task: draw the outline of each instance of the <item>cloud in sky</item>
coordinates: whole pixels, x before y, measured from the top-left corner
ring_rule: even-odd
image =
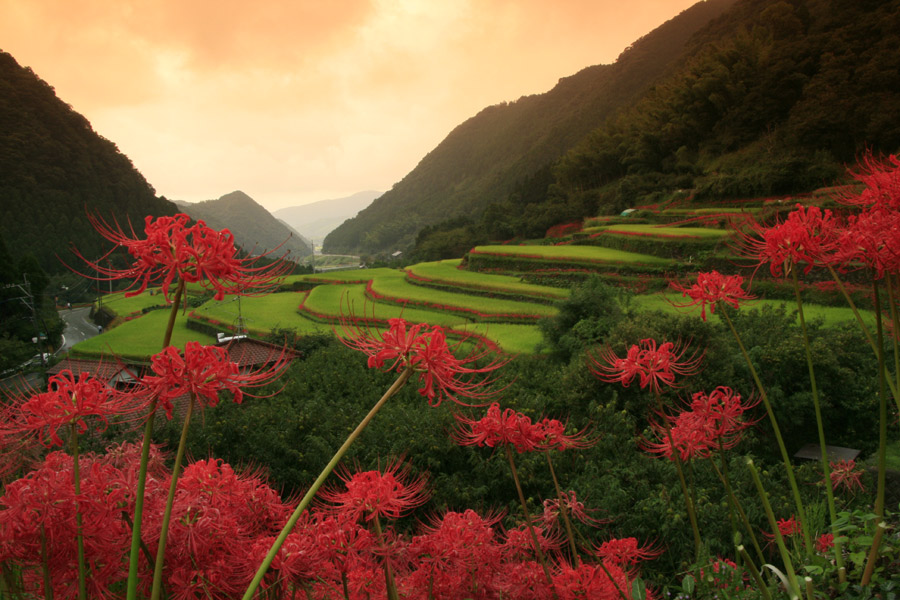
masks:
[[[367,188],[385,190],[401,179],[458,124],[489,105],[549,90],[558,79],[591,65],[612,62],[630,43],[693,4],[695,0],[562,0],[553,4],[542,0],[266,0],[255,2],[192,0],[0,0],[0,37],[3,49],[55,87],[58,95],[89,119],[97,132],[116,143],[162,196],[193,201],[212,199],[239,188],[270,209],[348,195]]]

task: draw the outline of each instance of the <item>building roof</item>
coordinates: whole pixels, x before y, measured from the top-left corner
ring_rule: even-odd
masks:
[[[298,353],[294,350],[259,340],[254,339],[244,336],[235,336],[231,338],[223,338],[215,345],[227,348],[229,359],[240,367],[250,367],[268,364],[275,362],[284,355],[285,360],[290,361],[297,357]]]

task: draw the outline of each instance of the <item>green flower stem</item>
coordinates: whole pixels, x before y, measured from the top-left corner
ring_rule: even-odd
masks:
[[[725,309],[724,305],[721,301],[717,303],[718,313],[725,319],[735,338],[756,385],[768,416],[777,441],[794,500],[798,518],[801,518],[801,529],[807,554],[812,557],[814,549],[805,518],[806,514],[802,501],[793,468],[775,415],[764,387],[744,345]]]
[[[795,572],[789,553],[786,547],[766,492],[760,479],[752,459],[747,459],[746,463],[751,473],[753,480],[763,504],[771,528],[785,568],[787,572],[789,583],[792,588],[789,592],[793,598],[799,597],[800,591]]]
[[[174,465],[172,471],[170,485],[164,511],[154,567],[151,594],[151,600],[159,600],[162,587],[162,580],[165,556],[165,550],[169,525],[179,476],[184,456],[189,426],[196,398],[193,390],[190,395],[190,399],[185,416]]]
[[[87,596],[86,589],[86,570],[83,531],[83,519],[81,511],[80,503],[78,499],[81,493],[80,478],[80,468],[78,436],[76,426],[73,422],[70,427],[73,462],[73,479],[75,499],[76,540],[77,550],[78,578],[78,596],[79,600],[86,600]]]
[[[563,519],[566,530],[573,562],[576,567],[580,564],[580,558],[575,544],[572,524],[568,514],[568,510],[554,469],[549,450],[545,452],[549,468],[560,505],[560,513]]]
[[[896,301],[897,299],[895,291],[896,285],[900,284],[900,276],[896,276],[898,281],[895,281],[894,277],[888,276],[887,281],[887,286],[891,318],[891,322],[895,324],[898,323],[898,314]],[[894,357],[894,377],[900,382],[900,335],[895,326],[892,333],[892,342]],[[900,410],[900,400],[896,398],[898,406],[898,410]],[[897,385],[892,377],[888,381]],[[886,376],[890,375],[885,366]]]
[[[886,476],[887,414],[885,384],[887,380],[883,347],[883,325],[881,315],[881,307],[880,296],[877,284],[873,279],[873,287],[876,315],[876,325],[878,345],[878,370],[879,392],[879,438],[877,488],[875,507],[875,513],[878,517],[878,521],[883,521],[884,515]]]
[[[815,594],[812,577],[806,576],[805,575],[804,580],[807,600],[815,600]]]
[[[667,438],[669,445],[672,450],[672,457],[675,464],[686,506],[693,533],[695,549],[695,562],[699,562],[702,550],[702,541],[692,499],[692,494],[687,485],[683,470],[681,459],[675,446],[671,433],[671,426],[665,414],[660,393],[656,391],[655,396],[658,409],[663,422]]]
[[[875,533],[872,546],[869,551],[863,575],[860,584],[864,587],[869,585],[874,572],[875,562],[877,562],[881,541],[887,526],[886,522],[880,521],[877,526],[877,529]]]
[[[46,534],[46,532],[43,524],[40,525],[41,543],[41,559],[44,595],[44,600],[53,600],[53,589],[49,569],[49,561]]]
[[[132,532],[132,539],[129,557],[129,568],[126,593],[127,600],[137,600],[138,570],[142,540],[141,538],[143,507],[150,447],[158,399],[154,398],[151,402],[146,418],[137,483],[135,494],[135,505]],[[184,279],[179,281],[173,300],[168,322],[163,341],[163,349],[170,345],[175,319],[185,287]]]
[[[397,591],[389,557],[385,556],[384,559],[384,567],[385,581],[388,600],[400,600]],[[383,536],[379,518],[376,513],[372,522],[374,532],[379,544],[384,544]]]
[[[346,453],[349,448],[389,398],[393,396],[408,380],[412,375],[414,371],[411,367],[407,367],[347,438],[309,489],[285,525],[264,559],[244,594],[241,600],[251,600],[272,562],[301,515],[308,506],[319,489]]]
[[[865,337],[875,353],[877,354],[878,350],[874,338],[863,320],[859,311],[838,275],[832,267],[828,266],[829,271],[852,311]],[[892,377],[888,377],[887,382],[899,411],[900,410],[900,383],[895,382]],[[900,380],[900,366],[895,365],[895,375]],[[895,317],[896,311],[896,307],[892,304],[892,319],[897,322]],[[900,357],[897,357],[894,362],[900,364]]]
[[[721,471],[712,459],[710,458],[711,463],[719,478],[722,482],[726,490],[732,506],[736,509],[756,551],[757,555],[761,562],[765,561],[764,555],[756,537],[754,529],[751,525],[745,511],[734,493],[727,475],[727,471]]]
[[[767,587],[758,569],[753,562],[743,545],[737,545],[737,553],[742,557],[744,564],[750,572],[757,586],[756,591],[760,592],[763,600],[771,600],[771,596]]]
[[[796,269],[791,269],[792,277],[803,341],[809,374],[820,448],[822,468],[824,476],[827,501],[832,532],[836,540],[838,539],[840,534],[836,527],[837,516],[830,474],[830,464],[828,459],[821,405],[816,381],[814,365],[799,285]],[[833,547],[835,555],[836,565],[840,570],[843,566],[842,543],[835,541]]]
[[[523,511],[525,517],[526,525],[533,543],[536,554],[541,564],[548,583],[551,587],[553,593],[553,597],[557,598],[552,578],[546,558],[541,548],[536,535],[523,491],[517,473],[511,449],[509,444],[504,443],[505,452],[510,466],[513,478]]]

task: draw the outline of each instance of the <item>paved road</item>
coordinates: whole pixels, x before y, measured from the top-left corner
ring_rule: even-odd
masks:
[[[65,321],[66,325],[63,335],[63,343],[56,353],[58,354],[67,352],[74,345],[91,337],[97,336],[99,332],[97,326],[89,319],[90,307],[86,307],[74,308],[70,310],[64,309],[59,311],[60,317]]]

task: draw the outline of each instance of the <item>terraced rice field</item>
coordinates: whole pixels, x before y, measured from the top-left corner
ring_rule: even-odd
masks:
[[[675,261],[650,255],[636,253],[600,247],[567,245],[563,246],[520,246],[487,245],[474,247],[469,253],[521,259],[532,259],[562,263],[571,263],[608,264],[625,263],[655,265],[673,265]]]
[[[419,263],[406,268],[407,278],[411,283],[449,288],[461,291],[473,291],[477,293],[497,294],[518,297],[531,298],[540,301],[554,301],[569,297],[569,290],[525,283],[518,277],[475,272],[459,269],[462,259],[453,259],[433,262]]]
[[[141,361],[145,360],[162,349],[163,334],[166,328],[169,311],[159,310],[150,312],[136,319],[124,323],[99,335],[77,344],[69,353],[73,356],[84,356],[95,357],[114,354],[125,359]],[[172,345],[182,349],[187,341],[197,341],[203,344],[212,344],[216,342],[212,336],[186,328],[186,320],[177,318],[172,337]]]
[[[673,227],[648,224],[609,224],[609,225],[587,229],[583,232],[590,233],[636,235],[664,239],[707,239],[711,240],[722,239],[730,233],[723,229],[699,227]]]
[[[495,298],[489,298],[433,289],[411,284],[403,278],[376,278],[369,284],[367,291],[370,297],[394,304],[434,309],[459,315],[475,321],[518,322],[533,322],[542,317],[552,316],[559,312],[554,307],[542,304]]]

